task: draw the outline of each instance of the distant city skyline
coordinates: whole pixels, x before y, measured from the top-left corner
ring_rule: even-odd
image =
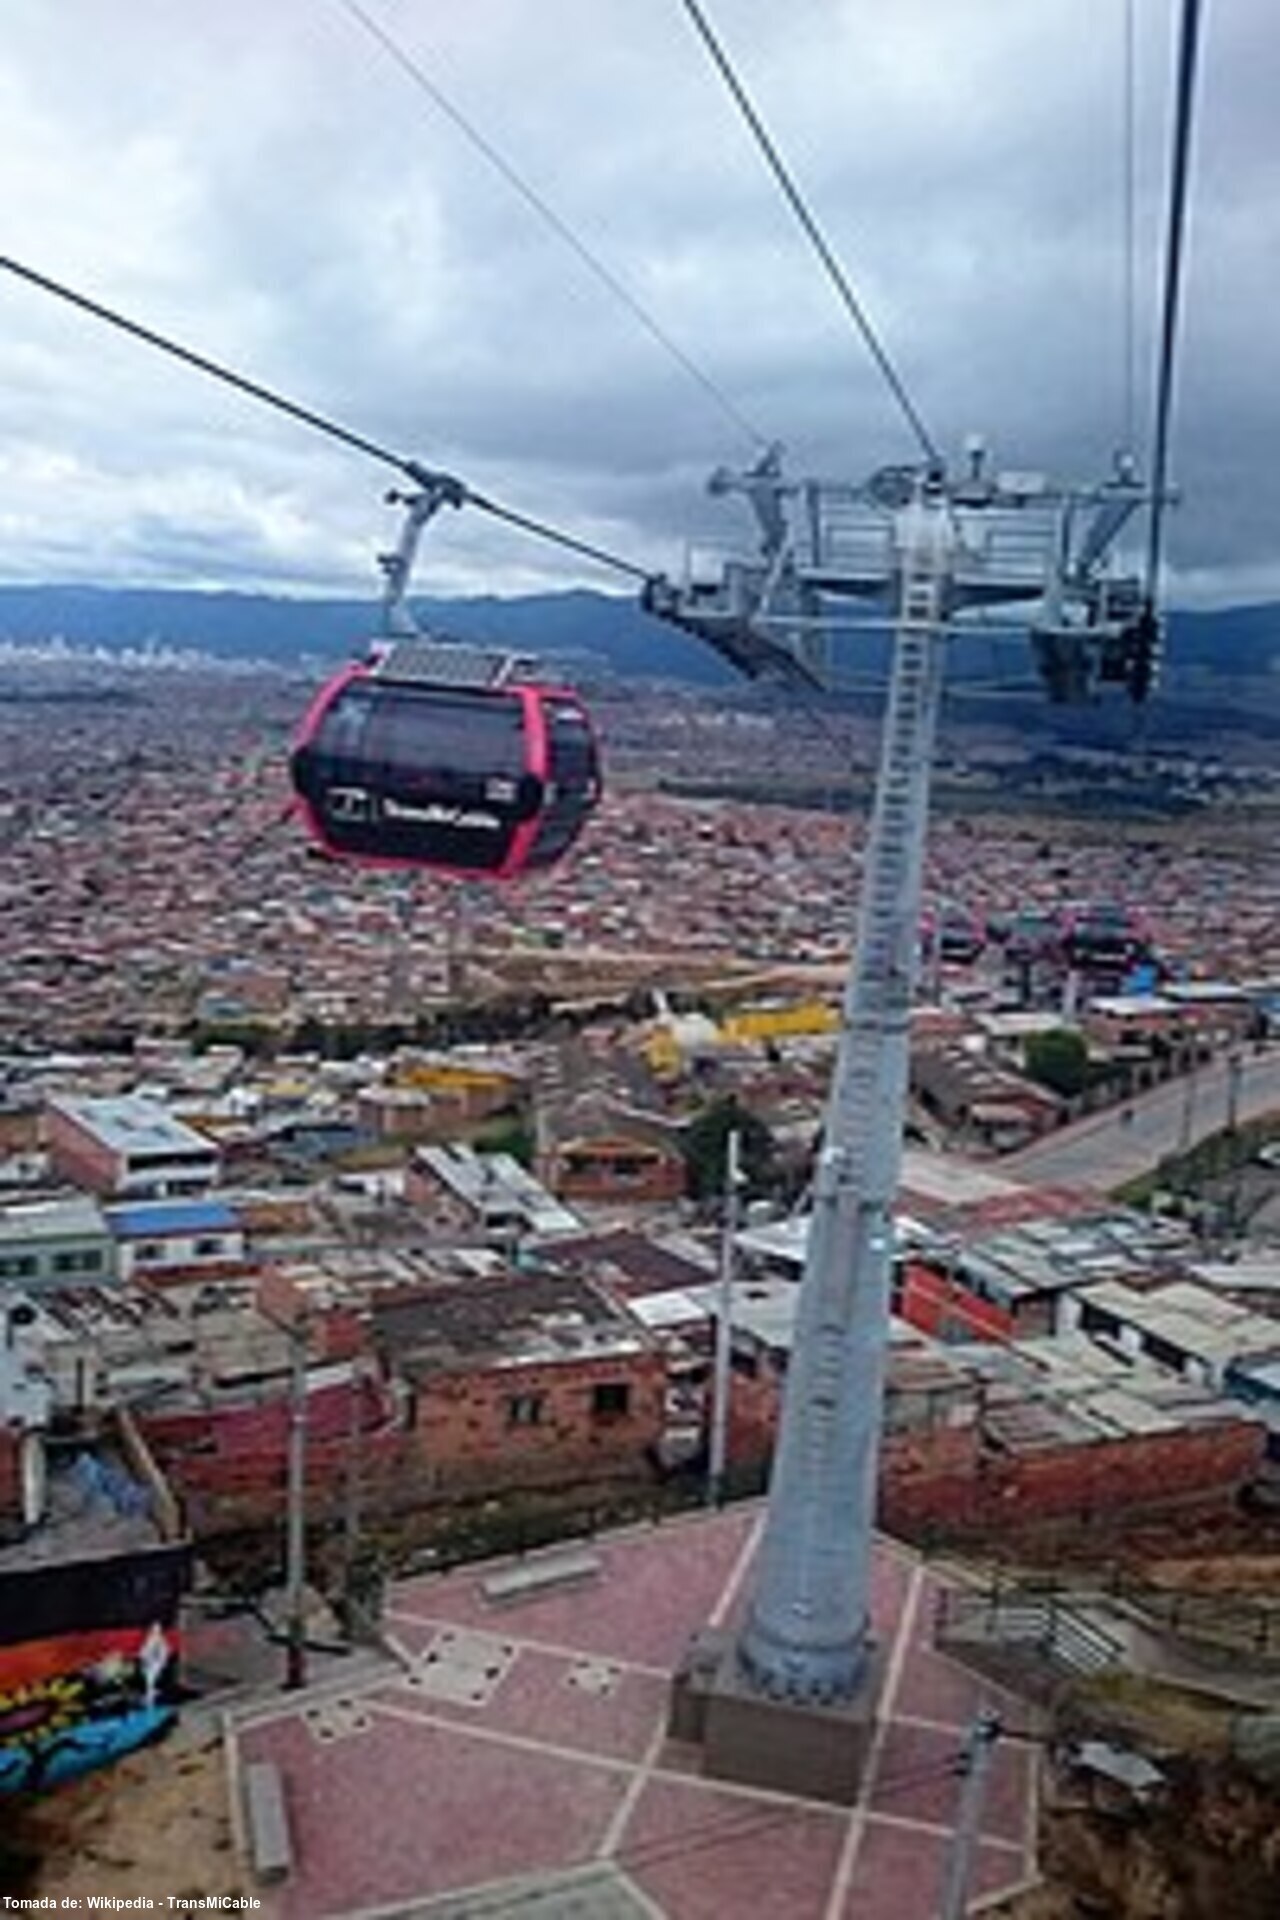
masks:
[[[649,568],[678,569],[689,539],[732,540],[743,523],[704,491],[709,470],[750,457],[751,443],[520,199],[343,4],[179,11],[150,0],[110,11],[74,0],[57,10],[19,5],[0,54],[0,160],[10,184],[9,250],[26,262],[366,433]],[[1125,435],[1124,240],[1125,4],[1087,11],[1060,0],[997,10],[973,0],[907,0],[898,6],[718,0],[709,13],[938,442],[953,456],[976,429],[1002,464],[1100,476]],[[844,320],[676,1],[659,9],[569,0],[534,9],[499,0],[423,12],[402,0],[370,0],[367,11],[763,435],[784,441],[793,471],[852,479],[916,451],[877,372]],[[381,500],[387,475],[6,278],[0,290],[0,578],[364,594],[395,523]],[[1280,47],[1265,0],[1206,9],[1172,470],[1185,502],[1169,526],[1170,599],[1201,606],[1280,597],[1276,485],[1264,395],[1276,388],[1280,344],[1264,322],[1280,212],[1271,189],[1273,97]],[[1174,7],[1134,0],[1138,422],[1148,413],[1155,271],[1162,234]],[[580,561],[464,511],[430,532],[418,587],[436,594],[622,583]]]

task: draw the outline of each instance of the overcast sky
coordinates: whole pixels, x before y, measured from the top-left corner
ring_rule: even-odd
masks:
[[[5,0],[0,53],[0,152],[7,253],[507,503],[655,567],[678,568],[689,538],[734,538],[734,506],[707,498],[708,470],[752,453],[740,426],[650,338],[347,11],[341,0]],[[1124,0],[706,0],[707,10],[937,440],[950,451],[980,429],[1003,465],[1100,477],[1124,434]],[[902,419],[797,229],[677,0],[361,0],[407,54],[549,203],[763,436],[783,440],[794,472],[852,479],[915,451]],[[380,498],[392,476],[0,275],[0,578],[364,593],[395,522]],[[1275,0],[1207,0],[1173,467],[1185,499],[1168,532],[1174,599],[1199,603],[1279,597],[1280,193],[1280,23]],[[1175,0],[1136,0],[1139,418],[1148,414],[1154,298],[1164,191]],[[465,511],[436,523],[416,583],[423,592],[511,591],[617,580]]]

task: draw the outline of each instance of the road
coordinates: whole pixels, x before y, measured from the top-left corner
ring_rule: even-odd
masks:
[[[1180,1151],[1227,1126],[1230,1074],[1226,1059],[1220,1058],[1194,1072],[1167,1083],[1134,1100],[1131,1120],[1124,1122],[1116,1108],[1091,1116],[1001,1160],[999,1170],[1028,1183],[1092,1186],[1108,1192],[1151,1171],[1162,1158]],[[1240,1068],[1236,1115],[1240,1122],[1280,1111],[1280,1048],[1272,1047],[1262,1054],[1247,1053]]]

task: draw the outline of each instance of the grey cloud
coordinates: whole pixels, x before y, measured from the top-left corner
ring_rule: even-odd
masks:
[[[15,184],[14,250],[395,448],[453,468],[489,492],[655,565],[675,564],[687,537],[732,536],[740,522],[704,497],[703,474],[745,450],[733,428],[334,3],[225,1],[212,11],[134,0],[126,11],[70,0],[57,10],[20,6],[0,66],[0,165]],[[928,419],[949,447],[978,427],[1006,462],[1088,473],[1108,461],[1121,425],[1119,12],[1059,0],[899,0],[891,10],[859,0],[717,0],[712,14]],[[483,0],[426,10],[398,0],[367,3],[761,429],[784,440],[799,468],[850,477],[911,451],[900,424],[676,6],[639,8],[622,0]],[[12,286],[4,286],[0,355],[0,504],[9,574],[60,566],[86,578],[210,579],[222,552],[228,579],[362,591],[369,557],[388,536],[381,474]],[[1209,9],[1175,456],[1186,499],[1170,535],[1173,566],[1228,598],[1274,577],[1277,487],[1262,401],[1280,381],[1278,336],[1267,323],[1280,221],[1272,122],[1277,45],[1268,0]],[[441,591],[577,578],[578,565],[469,515],[433,530],[427,560]],[[1140,3],[1142,323],[1149,346],[1170,64],[1170,8]]]

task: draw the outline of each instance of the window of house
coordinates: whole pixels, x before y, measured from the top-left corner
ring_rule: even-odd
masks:
[[[1115,1316],[1085,1300],[1082,1307],[1081,1318],[1081,1329],[1088,1334],[1115,1339],[1120,1336],[1120,1322]]]
[[[138,1242],[136,1249],[136,1257],[139,1262],[154,1262],[163,1258],[164,1250],[161,1243],[148,1241]]]
[[[603,1382],[594,1387],[592,1393],[592,1417],[598,1420],[616,1419],[624,1416],[629,1412],[631,1391],[630,1384],[626,1382]]]
[[[507,1423],[509,1427],[529,1427],[541,1425],[545,1404],[545,1396],[537,1393],[529,1393],[509,1397],[507,1404]]]
[[[1158,1364],[1182,1373],[1186,1368],[1189,1357],[1187,1352],[1166,1339],[1149,1332],[1144,1335],[1143,1346],[1146,1355]]]
[[[221,1237],[215,1236],[207,1236],[196,1239],[194,1246],[194,1252],[197,1257],[211,1257],[221,1255],[224,1250],[224,1243]]]
[[[57,1274],[87,1273],[100,1271],[103,1263],[101,1251],[96,1249],[67,1250],[53,1255],[52,1270]]]

